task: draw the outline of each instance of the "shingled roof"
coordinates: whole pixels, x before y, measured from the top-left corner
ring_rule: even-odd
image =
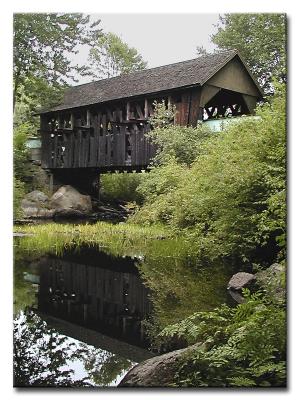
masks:
[[[66,90],[63,102],[59,105],[47,110],[40,111],[40,113],[45,113],[51,111],[57,111],[106,102],[119,99],[129,98],[142,95],[155,93],[172,89],[187,87],[195,85],[202,85],[215,74],[238,53],[234,50],[214,54],[206,55],[190,60],[167,65],[135,72],[120,76],[71,87]]]

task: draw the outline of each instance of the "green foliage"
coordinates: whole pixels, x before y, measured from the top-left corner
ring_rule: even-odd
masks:
[[[95,71],[94,76],[98,78],[108,78],[144,69],[146,68],[147,64],[142,58],[135,48],[130,47],[119,37],[115,34],[110,32],[100,36],[93,47],[90,49],[89,58],[91,65],[91,69]]]
[[[173,195],[185,176],[186,170],[187,168],[177,163],[173,156],[171,157],[168,163],[159,167],[152,168],[150,173],[146,174],[140,184],[137,188],[137,192],[142,196],[145,202],[142,207],[138,210],[137,214],[133,215],[130,220],[133,222],[148,224],[153,224],[159,221],[165,223],[169,222],[174,212]]]
[[[197,241],[201,254],[209,260],[233,256],[245,262],[255,262],[254,253],[260,248],[262,261],[268,262],[276,256],[275,238],[281,251],[279,255],[280,260],[284,257],[285,241],[285,218],[286,212],[285,191],[286,169],[286,143],[285,94],[282,88],[278,87],[277,94],[273,98],[271,104],[267,103],[257,110],[260,120],[255,120],[246,118],[229,126],[221,133],[217,135],[213,134],[199,145],[199,155],[190,168],[178,164],[173,158],[166,164],[153,170],[138,189],[146,199],[145,206],[133,217],[136,222],[147,220],[152,223],[167,222],[174,229],[191,236],[191,239]],[[268,254],[268,249],[272,249],[271,254]]]
[[[14,218],[18,218],[22,217],[22,212],[20,208],[20,203],[29,188],[32,177],[32,168],[29,159],[28,149],[26,147],[26,142],[28,135],[32,132],[33,126],[29,123],[23,123],[14,129],[13,144],[14,169],[13,188],[13,202]]]
[[[156,145],[157,151],[154,161],[155,164],[167,164],[172,157],[179,163],[189,165],[195,160],[200,151],[202,144],[207,138],[210,132],[205,126],[200,125],[196,128],[190,127],[185,127],[171,124],[174,120],[175,108],[167,108],[164,102],[160,103],[154,101],[154,114],[150,119],[150,123],[154,128],[148,135],[153,143]]]
[[[274,304],[266,297],[259,293],[251,294],[247,290],[244,295],[246,301],[235,308],[231,308],[224,305],[212,311],[197,313],[178,323],[164,329],[159,335],[169,340],[175,336],[186,339],[190,344],[200,343],[184,357],[176,377],[176,386],[215,387],[285,386],[286,382],[285,370],[286,336],[286,328],[285,309]]]
[[[41,94],[45,93],[44,101],[52,90],[59,91],[60,86],[66,84],[68,79],[75,80],[75,74],[87,72],[85,67],[81,67],[72,64],[70,55],[76,54],[78,44],[86,44],[93,47],[96,38],[99,37],[101,31],[97,28],[100,21],[90,24],[90,17],[82,14],[46,13],[19,13],[14,15],[14,104],[19,100],[22,92],[27,96],[40,98]]]
[[[286,14],[250,14],[234,14],[230,13],[220,17],[220,22],[217,33],[212,36],[213,43],[217,44],[220,49],[237,49],[241,55],[245,60],[263,88],[267,93],[273,91],[272,82],[274,78],[282,82],[286,82],[286,44],[287,40],[286,31]]]
[[[21,218],[23,214],[21,208],[21,201],[24,197],[26,193],[25,186],[24,182],[14,177],[13,180],[13,214],[15,219],[20,218]]]
[[[101,175],[100,193],[100,197],[106,200],[111,201],[116,201],[121,200],[121,201],[141,203],[142,202],[142,198],[141,194],[136,191],[137,188],[143,179],[143,174],[137,173],[112,173],[110,174],[105,174]]]
[[[170,106],[165,104],[165,101],[163,101],[159,102],[155,100],[153,103],[153,110],[154,110],[153,114],[149,119],[149,121],[154,129],[158,128],[162,128],[169,127],[174,121],[175,114],[176,110],[176,106]]]
[[[17,179],[24,181],[28,180],[31,174],[31,165],[29,159],[29,155],[28,150],[26,146],[26,142],[28,138],[35,130],[34,126],[29,123],[23,123],[14,129],[13,142],[14,171],[14,174]]]

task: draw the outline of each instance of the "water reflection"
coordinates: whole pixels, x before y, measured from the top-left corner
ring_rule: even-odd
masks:
[[[45,257],[39,261],[39,278],[33,275],[28,275],[35,283],[39,280],[38,303],[38,310],[48,315],[54,316],[98,331],[139,346],[147,346],[142,320],[151,313],[151,304],[149,298],[149,290],[143,285],[133,259],[129,257],[117,258],[108,255],[93,248],[82,248],[77,254],[71,251],[66,252],[62,257]]]
[[[124,374],[135,363],[104,350],[95,348],[86,344],[62,335],[55,330],[51,328],[32,310],[27,309],[20,313],[14,321],[14,386],[19,387],[80,387],[103,386],[117,385]]]
[[[140,348],[147,346],[147,340],[144,333],[142,321],[151,311],[151,303],[149,299],[149,290],[143,285],[135,264],[136,260],[129,257],[115,258],[93,248],[83,247],[80,251],[68,250],[60,257],[53,255],[47,255],[37,258],[22,251],[16,246],[15,252],[14,287],[15,309],[14,332],[14,386],[59,386],[78,387],[101,386],[116,386],[123,376],[134,364],[152,356],[150,352]]]
[[[161,351],[158,334],[165,326],[181,320],[195,312],[215,307],[227,301],[226,285],[231,273],[227,266],[202,266],[173,240],[156,240],[144,250],[142,258],[125,256],[117,257],[93,247],[83,246],[79,248],[66,250],[58,257],[54,250],[41,257],[34,254],[32,245],[28,251],[21,245],[23,238],[17,238],[15,250],[14,289],[16,323],[19,327],[15,329],[15,385],[20,386],[116,386],[118,382],[134,363],[140,362],[153,356],[147,349],[151,340],[151,348],[157,351]],[[182,346],[179,342],[171,346]]]

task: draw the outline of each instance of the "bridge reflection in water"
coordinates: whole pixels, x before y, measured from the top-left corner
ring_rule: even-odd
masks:
[[[97,248],[81,248],[80,252],[67,251],[60,257],[51,256],[43,257],[39,262],[39,271],[38,310],[42,315],[58,318],[77,325],[98,331],[103,334],[140,347],[146,347],[147,343],[142,322],[151,312],[152,307],[149,297],[149,291],[143,284],[138,272],[136,265],[137,260],[127,257],[113,257],[103,252],[99,252]]]

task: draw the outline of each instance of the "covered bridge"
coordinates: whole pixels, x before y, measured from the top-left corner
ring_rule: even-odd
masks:
[[[258,100],[262,99],[262,92],[246,65],[236,51],[225,51],[182,62],[136,72],[73,87],[67,89],[62,103],[50,109],[40,111],[41,123],[40,130],[42,142],[42,167],[50,172],[59,182],[72,184],[85,191],[89,192],[97,180],[100,173],[118,170],[141,170],[146,169],[155,153],[155,149],[146,134],[150,129],[149,117],[153,114],[153,101],[164,101],[167,106],[176,106],[175,123],[184,126],[196,126],[199,122],[215,118],[251,114]]]

